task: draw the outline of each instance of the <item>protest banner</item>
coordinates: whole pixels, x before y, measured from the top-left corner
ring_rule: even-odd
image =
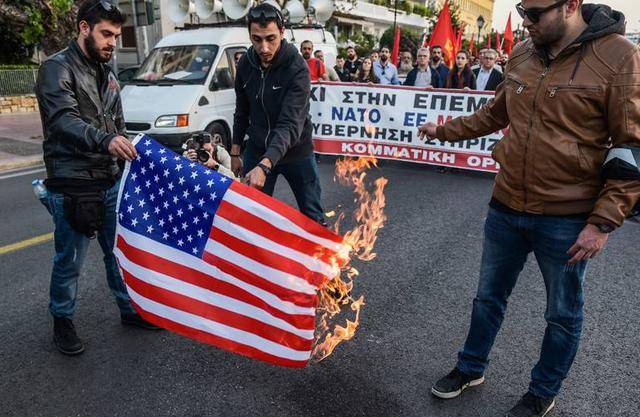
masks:
[[[495,132],[484,137],[452,143],[434,139],[419,139],[418,127],[427,122],[441,124],[455,117],[473,114],[494,96],[493,92],[456,90],[341,83],[319,83],[311,85],[311,111],[315,149],[317,153],[350,156],[373,156],[377,158],[398,160],[496,173],[500,167],[491,157],[492,149],[503,136],[503,132]]]

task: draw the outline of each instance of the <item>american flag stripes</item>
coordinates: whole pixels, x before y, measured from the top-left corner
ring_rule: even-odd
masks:
[[[308,363],[313,345],[318,288],[337,273],[346,260],[341,237],[312,221],[296,210],[262,193],[175,154],[145,135],[138,135],[134,141],[139,156],[127,166],[121,183],[118,204],[118,222],[115,252],[132,302],[145,319],[175,332],[249,357],[284,366],[301,367]]]

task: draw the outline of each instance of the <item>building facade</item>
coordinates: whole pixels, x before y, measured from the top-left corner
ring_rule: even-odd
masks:
[[[485,23],[480,35],[483,36],[491,32],[493,21],[494,0],[449,0],[450,4],[454,4],[459,8],[460,16],[460,20],[465,23],[465,30],[464,34],[466,38],[469,38],[472,34],[477,37],[478,33],[477,20],[480,15],[485,19]],[[426,5],[434,6],[438,9],[444,4],[446,0],[426,0]],[[504,29],[500,29],[501,33]]]

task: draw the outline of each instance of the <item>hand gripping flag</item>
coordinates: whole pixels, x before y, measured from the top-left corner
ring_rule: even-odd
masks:
[[[296,210],[260,192],[177,155],[145,135],[138,135],[134,141],[139,156],[127,165],[120,185],[115,253],[133,305],[144,319],[177,333],[236,353],[283,366],[302,367],[309,361],[313,345],[318,288],[337,274],[346,261],[345,250],[341,237],[314,222]]]

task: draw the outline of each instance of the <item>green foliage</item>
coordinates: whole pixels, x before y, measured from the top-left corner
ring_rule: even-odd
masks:
[[[373,49],[377,42],[376,37],[372,35],[363,33],[359,33],[347,39],[347,36],[340,34],[339,41],[340,43],[344,43],[348,40],[355,43],[355,50],[359,57],[368,56]],[[348,48],[339,48],[338,53],[340,55],[347,56],[346,49]]]
[[[0,64],[0,70],[8,70],[27,69],[37,69],[39,66],[35,64]]]
[[[407,1],[403,1],[399,6],[399,8],[406,12],[404,13],[410,14],[413,12],[413,8],[414,8],[413,4]]]
[[[11,29],[9,25],[0,24],[0,63],[11,64],[21,64],[29,62],[29,58],[33,53],[33,48],[28,45],[26,45],[22,37],[16,31]]]
[[[38,4],[24,6],[24,10],[28,18],[28,23],[22,30],[21,35],[27,45],[35,45],[39,43],[45,35],[47,29],[55,31],[62,18],[70,11],[73,4],[73,0],[51,0],[49,4],[50,7],[47,12],[45,17],[44,9]]]
[[[421,43],[422,35],[421,33],[407,29],[401,28],[400,45],[400,51],[411,51],[414,56],[416,52]],[[394,31],[392,26],[383,33],[380,39],[380,47],[387,46],[391,51],[393,47],[394,35]]]
[[[413,13],[423,17],[428,18],[434,15],[436,11],[426,6],[421,4],[416,3],[414,4],[413,5]]]

